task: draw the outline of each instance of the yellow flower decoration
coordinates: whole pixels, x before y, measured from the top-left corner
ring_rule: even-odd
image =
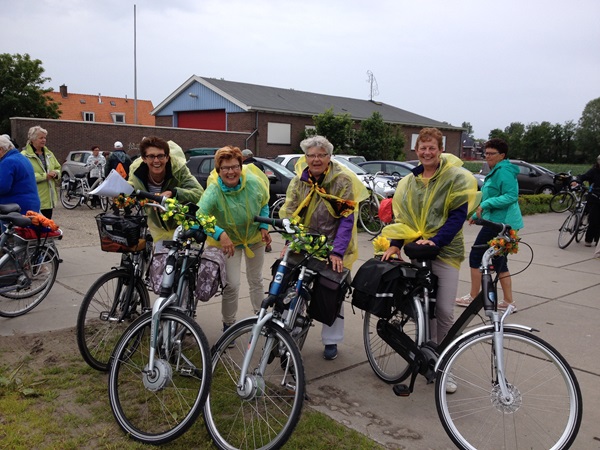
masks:
[[[518,243],[521,239],[518,236],[516,231],[511,229],[509,233],[509,236],[501,238],[494,238],[487,243],[496,250],[496,255],[504,256],[510,254],[514,254],[518,253],[519,248]]]
[[[164,205],[166,209],[161,215],[164,220],[174,219],[177,224],[180,225],[187,230],[194,226],[201,226],[206,232],[213,233],[215,230],[216,220],[213,216],[209,216],[198,214],[196,216],[189,214],[189,207],[180,203],[175,198],[167,198]]]
[[[382,236],[379,236],[374,239],[373,239],[372,243],[374,250],[374,254],[377,255],[383,255],[385,252],[390,246],[390,241],[389,239]]]
[[[290,220],[292,227],[297,229],[297,233],[292,235],[284,233],[281,233],[283,237],[290,242],[289,246],[292,251],[299,253],[304,251],[319,259],[328,259],[329,253],[333,250],[333,246],[327,242],[327,237],[323,235],[316,235],[308,233],[306,227],[302,224],[299,223],[299,217],[295,217]]]

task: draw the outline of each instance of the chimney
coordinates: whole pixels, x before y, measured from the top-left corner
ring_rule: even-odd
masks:
[[[60,91],[61,97],[65,98],[69,96],[68,95],[67,86],[64,84],[59,87]]]

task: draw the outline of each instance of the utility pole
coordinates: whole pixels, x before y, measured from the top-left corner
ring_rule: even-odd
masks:
[[[370,85],[370,93],[369,100],[373,102],[373,97],[379,95],[378,87],[377,82],[373,74],[369,69],[367,72],[368,77],[367,81]]]
[[[134,122],[137,126],[138,122],[137,99],[137,63],[136,40],[136,6],[134,3]]]

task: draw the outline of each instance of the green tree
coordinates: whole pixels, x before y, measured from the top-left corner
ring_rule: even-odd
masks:
[[[0,55],[0,134],[10,134],[10,117],[30,117],[55,119],[60,117],[59,105],[45,94],[53,89],[43,89],[42,85],[51,79],[43,76],[44,71],[41,60],[36,59],[32,60],[28,54],[21,55],[4,53]]]
[[[374,112],[371,117],[361,122],[360,129],[357,131],[354,149],[356,153],[363,156],[368,160],[399,160],[403,159],[404,137],[400,126],[393,125],[385,123],[379,112]]]
[[[474,130],[470,122],[463,122],[461,126],[461,127],[465,129],[467,134],[470,138],[474,139]]]
[[[315,130],[308,129],[304,134],[304,138],[317,134],[325,137],[334,145],[334,153],[343,154],[347,153],[354,154],[352,150],[355,136],[354,122],[348,113],[335,115],[332,107],[323,113],[312,117],[315,125]]]
[[[576,132],[576,143],[577,151],[580,156],[582,162],[588,162],[595,161],[596,157],[600,154],[600,97],[587,103],[578,122],[578,128]]]

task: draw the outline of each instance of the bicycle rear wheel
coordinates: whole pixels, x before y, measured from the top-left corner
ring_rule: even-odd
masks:
[[[559,230],[558,243],[559,248],[563,249],[567,247],[572,241],[576,236],[579,224],[579,215],[574,212],[569,215],[565,220]]]
[[[576,242],[579,243],[584,237],[587,231],[589,224],[589,217],[588,213],[584,213],[581,217],[579,224],[578,223],[577,233],[575,237]]]
[[[81,203],[82,199],[82,190],[79,182],[74,190],[68,186],[60,189],[60,201],[64,208],[71,210],[77,207]]]
[[[102,275],[88,290],[82,301],[78,315],[76,331],[79,350],[86,363],[96,370],[107,371],[111,355],[118,341],[129,325],[147,309],[151,307],[148,292],[142,280],[136,278],[132,286],[130,272],[125,269],[117,269]]]
[[[23,246],[17,255],[17,258],[22,258],[23,271],[21,275],[22,283],[13,285],[15,289],[0,293],[0,317],[15,317],[23,315],[32,310],[44,300],[52,288],[56,278],[59,264],[56,251],[53,245],[44,245],[37,248]],[[4,264],[14,265],[14,260],[6,257]],[[4,269],[0,266],[0,272]]]
[[[387,383],[395,384],[404,381],[411,373],[409,363],[403,358],[378,335],[377,330],[377,322],[381,319],[366,311],[363,323],[363,340],[366,353],[369,363],[375,373],[379,378]],[[401,311],[397,311],[391,318],[387,320],[389,324],[405,334],[412,340],[417,343],[421,342],[423,338],[421,335],[423,332],[416,321],[412,317]]]
[[[221,449],[270,449],[281,448],[290,437],[300,417],[304,399],[305,385],[304,371],[300,353],[289,333],[271,322],[267,322],[262,329],[258,344],[249,364],[244,392],[239,391],[238,384],[243,361],[257,318],[254,317],[241,321],[230,327],[222,336],[213,349],[213,380],[210,394],[204,408],[204,419],[206,427],[216,446]]]
[[[368,233],[375,236],[381,232],[383,225],[379,217],[379,205],[374,201],[368,200],[361,203],[359,207],[359,217],[358,219],[362,228]]]
[[[564,212],[571,209],[575,203],[575,198],[571,192],[560,192],[553,196],[550,202],[550,208],[553,212],[560,213]]]
[[[135,440],[156,445],[169,442],[177,438],[192,426],[203,408],[211,383],[210,349],[204,333],[196,322],[181,312],[167,308],[162,314],[157,329],[157,341],[154,365],[151,371],[148,366],[152,319],[151,312],[146,313],[133,322],[118,343],[112,358],[109,374],[109,398],[112,411],[120,427]]]
[[[285,197],[283,197],[275,201],[271,207],[270,213],[270,217],[275,219],[279,219],[279,211],[285,202]]]
[[[506,327],[504,331],[504,376],[509,389],[510,399],[503,398],[497,378],[493,333],[490,329],[482,330],[465,338],[453,347],[440,364],[436,380],[435,395],[438,414],[448,435],[460,449],[498,449],[502,448],[529,449],[533,448],[558,449],[568,448],[576,438],[582,417],[582,396],[576,377],[567,362],[554,348],[538,337],[522,330]],[[459,388],[452,394],[446,394],[446,381],[451,377]]]

